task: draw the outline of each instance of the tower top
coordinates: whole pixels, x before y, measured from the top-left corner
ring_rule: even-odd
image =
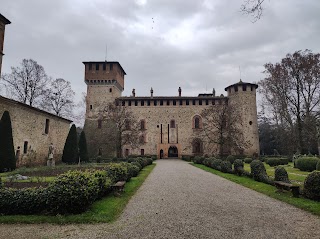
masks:
[[[11,24],[11,22],[1,14],[0,15],[0,21],[4,23],[6,25],[7,24]]]
[[[115,61],[86,61],[82,62],[84,65],[91,64],[115,64],[119,66],[122,71],[124,75],[128,75],[126,73],[119,62]]]

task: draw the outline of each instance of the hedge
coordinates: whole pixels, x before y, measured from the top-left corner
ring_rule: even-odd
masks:
[[[319,160],[319,158],[313,157],[301,157],[295,160],[295,166],[302,171],[307,171],[312,172],[310,171],[316,170],[316,166]]]

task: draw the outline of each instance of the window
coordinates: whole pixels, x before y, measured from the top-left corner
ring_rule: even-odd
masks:
[[[141,101],[141,106],[144,106],[144,100]]]
[[[145,155],[144,154],[144,149],[141,149],[141,156]]]
[[[251,84],[251,91],[253,91],[253,86]]]
[[[92,69],[92,65],[93,64],[89,63],[89,68],[90,72]]]
[[[186,100],[186,105],[189,105],[189,100]]]
[[[109,90],[110,94],[112,92],[112,88],[110,88]]]
[[[48,134],[49,132],[49,126],[50,120],[48,119],[46,119],[45,126],[45,134]]]
[[[96,67],[96,71],[99,71],[99,64],[97,62]]]
[[[238,86],[235,86],[235,92],[238,92]]]
[[[138,106],[138,102],[139,101],[135,100],[135,106]]]
[[[207,105],[209,104],[209,100],[207,98],[205,102],[206,102],[206,106]]]
[[[171,120],[170,123],[170,128],[175,128],[175,120]]]
[[[122,106],[125,106],[125,101],[122,101]]]
[[[102,127],[102,120],[100,119],[98,119],[98,129],[101,129]]]
[[[170,100],[167,100],[167,104],[169,107],[170,103]]]
[[[140,128],[141,130],[145,130],[145,120],[141,120],[140,123]]]
[[[129,155],[129,149],[125,149],[125,156],[128,157]]]
[[[91,106],[90,104],[90,110],[94,109],[93,108],[92,104]]]
[[[23,153],[26,154],[28,150],[28,141],[24,141]]]
[[[202,122],[201,117],[197,115],[198,116],[194,116],[193,121],[193,128],[198,129],[202,128]]]
[[[106,63],[103,63],[103,71],[106,71]]]
[[[199,100],[199,105],[202,105],[202,100]]]
[[[129,99],[128,104],[128,106],[131,106],[131,101]]]
[[[242,85],[243,92],[244,91],[246,91],[246,85]]]
[[[163,100],[160,100],[160,104],[162,107],[163,103]]]
[[[147,105],[150,106],[150,100],[147,100]]]
[[[145,139],[144,135],[140,135],[139,140],[140,144],[144,144],[145,143]]]
[[[181,99],[179,102],[180,105],[183,105],[183,101]]]
[[[154,106],[157,106],[157,100],[154,100]]]
[[[173,105],[176,105],[176,100],[173,100]]]
[[[113,65],[114,64],[110,63],[110,71],[114,70],[113,69]]]
[[[213,98],[212,103],[212,105],[215,105],[215,100]]]
[[[195,105],[195,100],[192,100],[192,104]]]

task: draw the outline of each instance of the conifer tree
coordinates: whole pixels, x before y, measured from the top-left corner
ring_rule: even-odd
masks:
[[[89,160],[89,158],[87,148],[87,143],[85,133],[83,130],[80,135],[79,144],[79,152],[80,160],[83,162],[88,162]]]
[[[15,157],[13,139],[12,132],[12,128],[10,115],[8,111],[5,111],[2,116],[0,123],[0,172],[7,170],[11,171],[15,169],[16,168],[16,164]]]
[[[78,162],[78,145],[76,128],[74,124],[73,124],[70,129],[64,147],[62,158],[62,162],[69,164],[74,164]]]

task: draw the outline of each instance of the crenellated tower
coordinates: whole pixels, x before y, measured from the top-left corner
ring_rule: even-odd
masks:
[[[257,115],[256,94],[256,90],[259,86],[256,84],[248,83],[240,81],[240,82],[229,86],[224,89],[227,91],[227,95],[229,99],[229,105],[233,105],[240,108],[241,122],[241,127],[243,131],[245,140],[249,140],[249,147],[243,151],[245,155],[250,155],[259,154],[259,141],[258,128]]]

